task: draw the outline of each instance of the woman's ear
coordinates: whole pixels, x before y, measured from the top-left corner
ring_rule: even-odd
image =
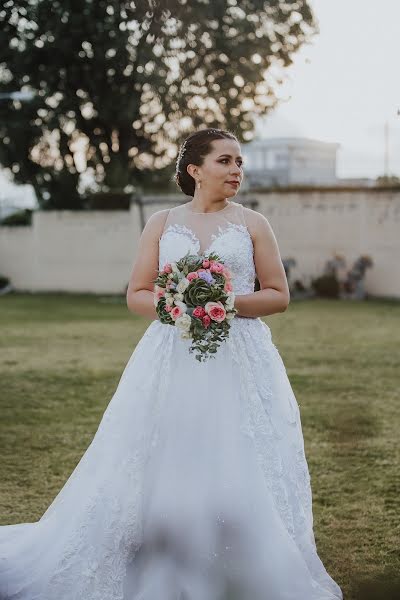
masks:
[[[188,165],[187,166],[187,172],[195,179],[198,174],[198,168],[196,165],[190,164]]]

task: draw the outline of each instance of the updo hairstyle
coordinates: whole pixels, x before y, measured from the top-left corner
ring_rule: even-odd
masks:
[[[204,161],[204,157],[212,151],[211,142],[217,139],[231,139],[239,142],[234,134],[226,130],[211,128],[207,128],[196,131],[188,136],[181,145],[176,162],[176,169],[174,179],[181,190],[185,195],[194,197],[196,180],[187,172],[187,167],[190,163],[201,167]]]

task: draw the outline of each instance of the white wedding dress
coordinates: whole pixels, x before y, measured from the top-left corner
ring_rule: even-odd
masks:
[[[179,329],[154,319],[132,353],[93,440],[65,484],[39,521],[0,526],[0,600],[342,600],[342,590],[326,571],[317,553],[314,536],[310,479],[305,453],[299,409],[281,358],[271,338],[270,328],[259,318],[234,317],[228,339],[222,343],[215,357],[200,363],[188,350],[191,341],[181,339]],[[217,213],[195,213],[185,204],[170,210],[159,245],[159,268],[187,253],[216,251],[233,272],[233,285],[236,295],[254,292],[255,271],[252,242],[241,203],[232,202]]]

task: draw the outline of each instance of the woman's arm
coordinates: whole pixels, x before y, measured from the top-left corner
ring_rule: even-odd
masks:
[[[246,223],[253,240],[255,269],[260,285],[260,290],[247,294],[236,296],[235,307],[238,311],[237,316],[252,317],[265,316],[285,311],[290,301],[290,293],[276,238],[268,221],[263,215],[245,207]]]
[[[136,258],[133,265],[129,281],[126,297],[128,309],[133,313],[153,319],[158,319],[154,303],[154,281],[158,274],[159,246],[159,241],[169,209],[154,212],[147,221],[140,236]]]

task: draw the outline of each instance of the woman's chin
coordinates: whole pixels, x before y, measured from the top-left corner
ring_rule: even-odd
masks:
[[[233,197],[236,195],[240,188],[238,186],[236,189],[232,186],[228,185],[227,187],[231,189],[225,191],[225,196],[228,197]]]

